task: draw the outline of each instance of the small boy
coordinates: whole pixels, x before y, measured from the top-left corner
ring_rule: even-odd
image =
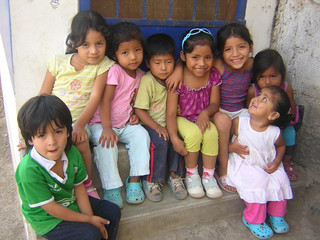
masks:
[[[173,72],[175,63],[175,44],[173,39],[166,34],[157,34],[150,36],[147,40],[147,46],[146,65],[151,70],[142,77],[134,106],[136,114],[149,134],[151,139],[150,152],[150,174],[145,177],[142,182],[145,194],[150,201],[162,201],[161,185],[165,182],[167,164],[170,172],[168,183],[172,190],[175,198],[181,200],[187,198],[187,192],[181,178],[182,170],[180,157],[173,149],[166,127],[166,111],[167,91],[165,82],[169,75]]]
[[[18,115],[18,123],[28,151],[17,167],[15,177],[22,204],[21,209],[24,216],[36,233],[48,239],[98,239],[116,239],[121,213],[119,207],[113,203],[88,196],[83,183],[88,177],[80,152],[72,144],[72,118],[68,107],[56,96],[44,94],[30,99],[20,109]]]

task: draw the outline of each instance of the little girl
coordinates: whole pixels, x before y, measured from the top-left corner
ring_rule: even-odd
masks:
[[[135,24],[127,22],[122,22],[113,26],[110,30],[110,39],[107,51],[107,55],[117,62],[109,71],[102,100],[100,107],[96,112],[90,121],[90,127],[93,136],[94,152],[95,161],[98,169],[104,192],[104,198],[115,203],[120,207],[123,207],[123,201],[120,192],[122,184],[117,166],[118,156],[118,149],[117,145],[118,141],[124,143],[129,150],[128,152],[130,164],[130,175],[126,182],[126,201],[131,204],[136,204],[144,202],[144,195],[141,186],[140,176],[149,175],[149,161],[150,157],[149,153],[150,139],[147,131],[140,125],[137,116],[133,114],[133,106],[135,98],[141,78],[145,73],[138,68],[143,60],[144,39],[140,29]]]
[[[247,146],[249,154],[241,157],[238,151],[230,144],[229,148],[230,152],[229,156],[228,167],[227,183],[232,186],[236,187],[241,199],[245,201],[246,207],[243,213],[243,222],[251,231],[255,236],[261,239],[266,239],[272,237],[274,231],[277,233],[284,233],[288,231],[289,227],[284,218],[286,211],[286,199],[292,199],[292,191],[290,186],[290,182],[281,163],[285,150],[285,144],[281,134],[280,128],[286,125],[290,120],[290,115],[288,114],[290,107],[290,101],[285,91],[278,87],[274,86],[269,86],[262,89],[260,95],[252,99],[249,105],[248,111],[251,116],[245,117],[239,117],[234,119],[232,125],[231,132],[233,139],[237,138],[239,143]],[[267,218],[273,230],[264,222]]]
[[[218,134],[216,128],[210,121],[211,116],[219,110],[219,86],[221,83],[221,77],[217,69],[213,68],[214,52],[215,49],[213,36],[209,30],[204,28],[195,28],[186,33],[183,37],[182,44],[182,50],[180,54],[181,59],[185,64],[183,72],[183,78],[182,87],[174,92],[172,91],[168,92],[167,109],[167,127],[169,135],[175,151],[184,157],[187,172],[185,182],[189,196],[196,198],[202,198],[205,194],[203,188],[204,185],[207,196],[211,198],[217,198],[222,196],[222,193],[218,186],[214,176],[215,165],[218,152]],[[203,163],[202,185],[198,170],[198,158],[199,150],[201,150]],[[181,115],[177,117],[177,109],[178,103],[181,109]],[[177,130],[183,139],[183,141],[177,136]]]
[[[249,56],[252,51],[253,43],[248,30],[242,23],[231,23],[222,27],[217,33],[218,47],[218,51],[220,56],[215,63],[215,67],[220,71],[222,83],[220,87],[220,111],[215,114],[213,118],[213,121],[217,128],[219,135],[219,169],[218,167],[219,177],[217,173],[218,182],[223,189],[229,192],[236,192],[236,190],[226,184],[227,165],[228,159],[228,146],[231,124],[231,120],[239,116],[247,115],[247,111],[245,107],[245,102],[252,75],[251,71],[252,65],[252,58]],[[241,149],[243,153],[247,153],[244,146],[236,145]]]
[[[248,106],[252,98],[258,95],[263,87],[272,85],[280,87],[288,94],[290,101],[292,114],[293,118],[293,123],[297,112],[296,109],[296,104],[294,98],[293,90],[290,84],[285,81],[286,76],[286,72],[285,65],[281,56],[276,50],[271,49],[267,49],[258,53],[255,57],[253,65],[253,80],[254,82],[248,91],[247,102]],[[283,161],[284,166],[290,180],[297,180],[298,176],[294,170],[292,166],[293,165],[291,161],[295,144],[296,131],[294,127],[291,125],[286,127],[283,131],[283,137],[285,141],[286,150]]]
[[[94,11],[80,11],[73,19],[71,25],[71,31],[67,38],[67,55],[58,55],[52,58],[48,65],[48,69],[42,86],[39,95],[43,93],[52,94],[57,96],[65,102],[71,111],[73,123],[72,141],[80,152],[86,167],[89,177],[89,179],[84,183],[89,195],[99,198],[98,194],[92,186],[91,175],[91,153],[88,138],[88,134],[89,128],[86,126],[93,114],[97,108],[103,93],[104,85],[108,69],[115,63],[105,56],[107,28],[104,18]]]

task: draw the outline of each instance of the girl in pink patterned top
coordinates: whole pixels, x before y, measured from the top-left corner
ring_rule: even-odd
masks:
[[[213,68],[214,54],[214,40],[209,30],[204,28],[195,28],[185,34],[182,43],[182,49],[180,56],[184,63],[182,88],[168,93],[167,108],[167,128],[175,151],[184,156],[186,168],[187,172],[185,182],[189,196],[196,198],[200,198],[205,195],[204,188],[208,197],[213,198],[221,197],[222,193],[218,186],[214,176],[215,165],[218,152],[218,134],[214,124],[209,120],[219,109],[219,100],[220,102],[219,86],[221,83],[221,76],[217,69]],[[203,164],[203,171],[202,182],[198,172],[198,154],[201,149]],[[177,111],[178,103],[181,109],[181,115],[177,117]],[[181,136],[183,140],[178,137],[178,131]]]

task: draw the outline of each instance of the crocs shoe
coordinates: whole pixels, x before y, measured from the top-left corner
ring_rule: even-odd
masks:
[[[104,190],[104,200],[106,200],[114,203],[120,207],[118,208],[123,208],[123,200],[121,196],[121,188],[115,188],[117,189]]]
[[[175,198],[179,200],[183,200],[187,198],[188,194],[182,180],[180,176],[177,176],[174,178],[170,175],[168,179],[168,184],[170,187],[172,191]]]
[[[289,226],[286,221],[285,221],[283,217],[276,217],[269,215],[268,218],[268,220],[274,232],[279,233],[285,233],[289,231]]]
[[[97,189],[93,187],[92,183],[86,186],[85,184],[85,188],[86,190],[88,195],[94,198],[99,199],[100,199],[100,198],[96,190]]]
[[[212,198],[218,198],[222,197],[223,193],[222,192],[219,188],[215,178],[213,176],[211,177],[203,177],[202,179],[202,183],[204,188],[206,192],[207,197]]]
[[[199,175],[190,175],[185,178],[185,183],[187,190],[188,194],[192,197],[195,198],[201,198],[205,196],[205,192],[204,191],[201,183],[201,179]]]
[[[137,182],[129,182],[130,178],[129,176],[126,181],[126,199],[127,203],[132,204],[139,204],[143,202],[145,197],[143,191],[141,187],[141,181]]]
[[[146,180],[142,180],[143,189],[146,196],[150,201],[157,202],[162,200],[161,186],[162,185],[158,183],[148,182]]]
[[[273,232],[272,230],[265,222],[261,224],[251,224],[245,221],[244,217],[242,217],[242,220],[245,225],[246,226],[248,227],[254,236],[260,239],[268,239],[272,237],[273,236]]]

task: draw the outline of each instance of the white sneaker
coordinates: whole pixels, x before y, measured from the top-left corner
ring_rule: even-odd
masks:
[[[202,183],[205,189],[206,193],[206,195],[210,198],[218,198],[222,196],[223,194],[221,190],[219,188],[217,184],[216,180],[213,176],[211,177],[203,177],[202,179]]]
[[[188,194],[186,190],[182,180],[180,176],[176,176],[174,179],[170,174],[168,181],[168,184],[170,187],[172,191],[175,198],[179,200],[183,200],[186,199]]]
[[[204,197],[205,193],[202,186],[201,181],[201,179],[199,175],[190,175],[185,178],[185,184],[189,195],[194,198],[200,198]]]

